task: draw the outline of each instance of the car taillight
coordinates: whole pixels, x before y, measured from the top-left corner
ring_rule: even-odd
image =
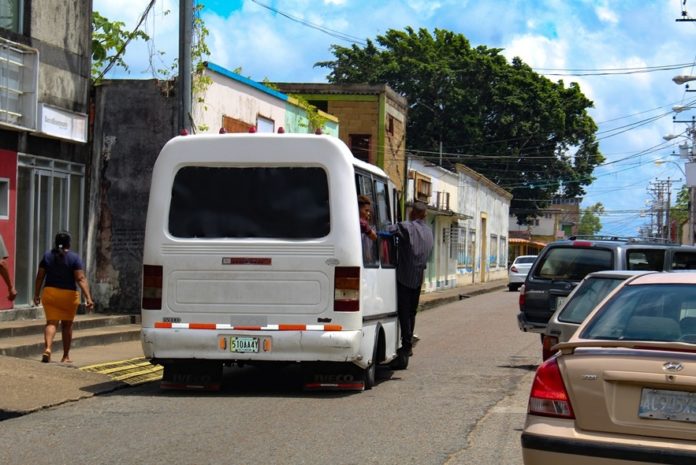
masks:
[[[546,360],[552,356],[555,352],[550,349],[558,343],[558,338],[554,336],[544,335],[542,339],[542,360]]]
[[[513,265],[513,267],[512,265],[510,271],[514,273],[517,273],[518,271],[517,267]]]
[[[356,312],[360,310],[360,267],[335,267],[334,292],[334,311],[341,312]]]
[[[528,409],[528,414],[575,419],[572,407],[558,365],[556,358],[552,358],[542,363],[537,370],[531,390],[530,395]]]
[[[148,265],[144,265],[143,268],[142,305],[142,309],[153,310],[160,310],[162,306],[162,293],[163,271],[162,266]]]
[[[520,287],[519,291],[519,295],[518,300],[520,311],[524,305],[526,301],[525,285],[524,284]]]

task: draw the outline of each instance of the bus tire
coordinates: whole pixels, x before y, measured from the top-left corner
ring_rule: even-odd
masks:
[[[376,369],[378,362],[379,330],[378,328],[377,333],[373,346],[372,357],[370,366],[364,370],[364,384],[365,390],[370,390],[375,385],[376,381]]]

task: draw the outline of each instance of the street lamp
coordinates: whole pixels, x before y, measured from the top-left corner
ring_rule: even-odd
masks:
[[[696,80],[696,76],[690,75],[677,75],[672,78],[673,82],[674,82],[679,85],[685,84],[685,83]]]
[[[658,159],[659,160],[654,160],[654,164],[657,166],[661,166],[665,163],[669,163],[674,165],[680,170],[682,174],[686,177],[686,174],[684,170],[681,166],[681,165],[675,162],[670,160]]]
[[[672,107],[672,111],[676,113],[679,113],[686,110],[695,108],[693,106],[685,105],[675,105]]]

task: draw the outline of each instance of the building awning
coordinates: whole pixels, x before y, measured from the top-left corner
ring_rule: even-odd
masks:
[[[540,247],[544,247],[548,244],[542,242],[527,240],[528,239],[515,238],[511,238],[507,241],[512,244],[523,244],[534,245]]]
[[[436,207],[431,205],[427,205],[427,211],[435,216],[446,216],[453,217],[457,219],[465,220],[474,218],[472,216],[450,210],[440,209]]]

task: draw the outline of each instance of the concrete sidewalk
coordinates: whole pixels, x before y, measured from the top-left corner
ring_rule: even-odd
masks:
[[[0,356],[0,421],[20,416],[43,409],[113,391],[131,385],[122,381],[116,381],[106,374],[90,372],[90,366],[119,361],[139,361],[143,356],[140,340],[105,345],[73,348],[70,355],[75,364],[62,364],[58,362],[61,355],[60,351],[54,352],[54,360],[49,363],[40,363],[39,358],[29,359]],[[468,285],[421,295],[419,310],[424,310],[472,296],[484,293],[507,290],[507,280],[496,280],[485,283]]]

